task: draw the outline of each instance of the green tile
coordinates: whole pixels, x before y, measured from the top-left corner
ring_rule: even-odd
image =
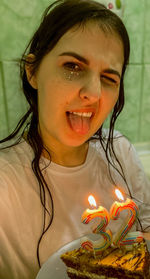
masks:
[[[10,62],[5,62],[3,63],[4,71],[4,77],[5,95],[5,99],[7,104],[8,124],[9,132],[10,132],[14,129],[20,118],[23,115],[27,108],[27,105],[23,94],[21,88],[19,77],[19,70],[17,66],[17,64]]]
[[[139,133],[139,122],[140,116],[139,118],[140,108],[141,91],[142,73],[142,67],[137,65],[130,65],[126,74],[125,81],[125,105],[123,110],[117,121],[116,129],[120,131],[126,136],[128,137],[130,141],[134,143],[138,141]]]
[[[140,131],[140,141],[150,141],[150,65],[145,65],[144,70],[144,75],[143,86],[142,95],[141,106],[142,106],[141,110],[141,114]]]
[[[124,22],[129,34],[131,45],[131,55],[130,62],[133,63],[140,63],[142,62],[143,48],[143,30],[144,26],[145,8],[145,1],[143,0],[135,0],[137,1],[131,0],[125,0],[126,5],[124,15]]]
[[[145,35],[144,40],[144,63],[150,63],[150,2],[149,0],[145,0],[146,2],[145,18],[145,22],[144,37]]]
[[[8,7],[2,6],[0,10],[0,26],[3,26],[3,32],[0,32],[0,47],[1,59],[4,60],[8,60],[15,59],[19,57],[20,57],[23,52],[25,47],[27,45],[28,35],[26,31],[25,33],[26,28],[22,27],[26,25],[27,18],[19,17],[9,9],[6,8]],[[28,33],[30,32],[29,30]]]
[[[14,1],[1,0],[1,5],[5,7],[6,9],[11,11],[13,13],[20,17],[30,17],[32,16],[36,6],[36,1],[34,0],[30,1],[30,0],[23,1],[13,0]]]
[[[7,107],[6,107],[7,105],[5,101],[5,90],[3,80],[3,69],[1,61],[0,63],[0,139],[4,138],[8,133],[8,129],[7,114]]]
[[[18,58],[21,56],[35,30],[38,26],[40,22],[41,16],[43,12],[47,5],[48,5],[53,1],[47,1],[31,0],[33,1],[28,0],[24,1],[22,0],[18,1],[18,0],[9,1],[5,0],[1,0],[0,7],[0,26],[3,26],[3,32],[0,32],[0,50],[1,60],[10,60]]]

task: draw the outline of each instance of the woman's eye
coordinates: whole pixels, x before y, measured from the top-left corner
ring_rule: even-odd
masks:
[[[77,78],[81,78],[83,76],[84,72],[82,67],[76,63],[72,62],[66,62],[63,66],[65,70],[63,74],[64,74],[65,78],[70,81],[71,81]]]
[[[118,81],[117,80],[107,76],[101,76],[101,79],[106,83],[112,85],[118,85]]]
[[[78,72],[81,71],[81,67],[77,64],[72,62],[68,62],[64,64],[64,67],[69,70],[74,72]]]

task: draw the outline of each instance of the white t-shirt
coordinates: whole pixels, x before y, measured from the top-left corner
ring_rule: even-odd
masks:
[[[33,152],[30,146],[23,140],[20,144],[0,152],[0,279],[35,279],[39,269],[36,256],[37,244],[43,228],[43,209],[40,199],[40,189],[36,178],[31,167],[31,162],[33,158]],[[81,223],[81,216],[84,210],[89,207],[87,198],[89,194],[93,194],[96,199],[98,205],[102,205],[109,210],[113,202],[117,199],[114,193],[115,188],[109,176],[107,161],[103,150],[99,142],[90,142],[86,161],[82,165],[75,167],[64,167],[49,161],[42,157],[40,165],[52,195],[54,203],[54,219],[52,224],[44,236],[40,246],[40,258],[42,264],[57,250],[62,246],[71,241],[78,238],[91,231],[91,225],[86,225]],[[139,207],[139,216],[144,229],[150,225],[150,193],[150,183],[144,174],[143,169],[138,159],[134,147],[123,137],[119,137],[114,140],[115,148],[118,158],[121,162],[132,196],[138,199],[137,203]],[[115,170],[111,167],[113,177],[117,185],[123,188],[128,195],[128,191],[125,182]],[[117,227],[118,221],[112,221],[110,227],[114,233]],[[50,201],[46,193],[47,206],[49,206]],[[137,223],[138,231],[140,228]],[[46,164],[49,167],[45,168]],[[140,203],[145,201],[145,204]],[[150,231],[150,228],[146,230]]]

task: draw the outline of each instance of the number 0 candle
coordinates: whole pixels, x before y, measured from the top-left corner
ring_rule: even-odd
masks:
[[[93,233],[100,234],[103,238],[102,240],[100,237],[100,240],[94,241],[91,240],[87,237],[82,238],[81,243],[81,245],[84,249],[89,250],[94,252],[94,254],[99,254],[109,246],[110,246],[112,238],[112,234],[110,230],[105,230],[108,223],[109,223],[110,217],[109,213],[104,207],[100,206],[98,208],[92,209],[86,209],[82,215],[82,222],[85,224],[87,224],[92,220],[97,217],[101,218],[100,219],[100,221],[98,225],[93,231]],[[88,199],[91,205],[92,206],[96,207],[96,203],[94,198],[93,196],[89,196],[89,199]]]
[[[132,200],[128,198],[127,199],[125,202],[119,202],[115,201],[112,206],[110,210],[110,218],[114,220],[116,220],[119,218],[121,211],[127,210],[128,212],[128,214],[125,220],[120,228],[117,233],[113,240],[113,244],[117,246],[126,245],[130,245],[136,242],[139,242],[143,240],[142,233],[140,232],[129,232],[135,221],[138,215],[138,208],[135,202]],[[120,200],[124,200],[122,193],[117,189],[115,190],[116,194]]]

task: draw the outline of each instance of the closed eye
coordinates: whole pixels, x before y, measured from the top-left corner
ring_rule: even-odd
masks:
[[[101,79],[105,82],[107,83],[108,82],[110,84],[118,85],[119,83],[118,79],[115,79],[111,77],[107,76],[101,75]]]

